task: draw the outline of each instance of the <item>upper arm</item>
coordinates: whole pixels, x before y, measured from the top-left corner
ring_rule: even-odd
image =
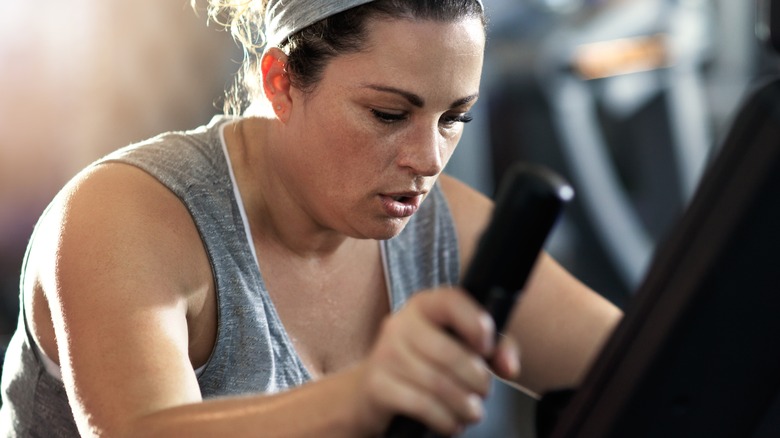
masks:
[[[45,227],[51,233],[53,248],[39,250],[50,257],[41,257],[41,278],[51,312],[63,378],[75,417],[82,434],[111,432],[123,426],[123,422],[156,410],[199,400],[200,395],[188,353],[187,299],[190,288],[197,287],[197,280],[185,281],[184,271],[195,267],[197,258],[192,255],[192,230],[186,226],[186,211],[173,195],[141,170],[124,165],[108,165],[99,167],[77,179]]]
[[[470,262],[482,233],[486,227],[493,209],[493,201],[465,184],[443,173],[440,177],[439,182],[446,198],[453,217],[457,233],[461,267],[461,273],[465,273],[466,268]]]
[[[614,305],[579,281],[547,254],[542,252],[512,314],[506,331],[520,343],[522,362],[518,384],[540,394],[550,390],[575,387],[579,384],[606,340],[622,316],[622,312]]]

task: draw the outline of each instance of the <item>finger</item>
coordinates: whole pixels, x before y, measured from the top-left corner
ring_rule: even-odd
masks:
[[[482,418],[481,396],[486,396],[490,388],[491,376],[486,363],[477,355],[466,348],[449,334],[424,318],[416,317],[412,311],[397,316],[383,326],[380,339],[405,339],[405,342],[394,343],[392,349],[379,346],[373,355],[394,378],[422,391],[442,403],[462,422],[473,422]],[[436,350],[445,352],[437,354]],[[381,344],[387,346],[392,344]]]
[[[442,330],[428,321],[421,319],[413,323],[418,326],[414,328],[415,337],[411,338],[409,346],[417,356],[433,366],[436,372],[452,380],[466,391],[473,392],[485,397],[490,389],[491,375],[486,362],[451,334]]]
[[[393,350],[393,366],[388,368],[393,373],[394,377],[431,394],[440,400],[462,420],[470,422],[478,420],[482,414],[479,406],[475,406],[475,401],[485,396],[490,388],[491,376],[486,363],[478,356],[467,349],[450,335],[421,318],[407,318],[393,322],[386,331],[392,331],[395,325],[407,330],[412,334],[407,337],[407,342],[397,343]],[[378,360],[384,360],[386,366],[390,356],[383,355]]]
[[[427,319],[440,326],[448,328],[454,332],[460,340],[484,357],[491,357],[494,347],[494,337],[495,329],[493,321],[489,314],[482,309],[476,301],[461,289],[449,288],[443,288],[415,295],[419,302],[419,309]]]
[[[439,433],[447,435],[455,434],[461,430],[463,425],[456,414],[445,404],[443,400],[420,388],[420,387],[406,379],[395,376],[390,378],[385,375],[379,374],[379,376],[373,379],[373,389],[381,404],[388,406],[391,411],[418,420]]]
[[[501,334],[498,337],[499,340],[494,355],[490,361],[491,367],[498,377],[508,380],[516,380],[520,373],[520,351],[519,347],[512,337]]]
[[[406,337],[407,341],[418,354],[434,364],[442,371],[457,379],[460,384],[469,390],[485,396],[490,388],[491,375],[484,360],[480,357],[466,344],[450,332],[443,330],[440,324],[447,319],[428,317],[432,314],[425,310],[424,306],[435,304],[437,300],[457,303],[457,298],[452,300],[450,296],[457,296],[459,291],[451,291],[455,294],[448,296],[446,292],[429,294],[426,300],[419,300],[411,306],[412,310],[407,312],[411,317],[399,322],[397,329],[407,331],[411,335]],[[474,313],[472,320],[478,317],[481,312],[476,306],[471,306]],[[414,311],[418,307],[423,307],[419,309],[419,318]],[[485,334],[490,333],[490,327],[486,327]]]
[[[442,366],[432,361],[427,357],[416,351],[404,351],[402,355],[406,363],[405,372],[397,378],[403,380],[427,393],[433,394],[434,398],[442,402],[447,408],[453,412],[459,421],[468,423],[479,421],[483,415],[482,404],[482,397],[486,396],[490,386],[491,376],[484,363],[476,355],[470,355],[479,371],[479,377],[483,382],[476,388],[463,384],[460,378],[454,375],[449,366]]]

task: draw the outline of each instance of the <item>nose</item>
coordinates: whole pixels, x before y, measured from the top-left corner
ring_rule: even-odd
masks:
[[[406,138],[399,152],[398,162],[401,167],[408,168],[416,176],[436,176],[442,171],[446,161],[446,154],[448,149],[448,145],[446,139],[442,137],[438,131],[438,127],[433,127],[425,126],[414,130],[414,133]]]

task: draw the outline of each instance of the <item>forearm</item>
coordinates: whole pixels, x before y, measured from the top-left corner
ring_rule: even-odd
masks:
[[[277,395],[260,395],[201,401],[198,385],[183,347],[186,336],[179,335],[170,341],[171,333],[186,333],[178,323],[166,326],[159,321],[171,322],[170,313],[160,311],[140,318],[145,324],[159,327],[150,338],[156,341],[151,347],[138,338],[124,350],[113,350],[95,341],[76,345],[79,355],[66,348],[64,357],[83,358],[64,361],[63,376],[76,421],[83,436],[165,436],[205,437],[209,436],[362,437],[381,435],[395,415],[404,415],[417,419],[442,434],[452,434],[481,417],[479,398],[486,396],[491,379],[485,367],[485,358],[493,356],[493,333],[488,316],[461,290],[445,288],[415,294],[404,307],[383,321],[374,345],[365,358],[350,368]],[[83,334],[78,339],[88,338],[83,326],[73,325],[72,333]],[[119,354],[129,351],[144,351],[144,354]],[[457,334],[458,340],[446,332],[445,327]],[[143,333],[143,327],[130,333]],[[99,361],[88,359],[101,356]]]
[[[127,432],[127,436],[196,437],[227,436],[236,437],[252,436],[297,437],[360,437],[370,435],[366,418],[361,418],[359,404],[356,400],[356,380],[351,374],[356,371],[349,371],[278,394],[222,398],[171,408],[141,417]]]

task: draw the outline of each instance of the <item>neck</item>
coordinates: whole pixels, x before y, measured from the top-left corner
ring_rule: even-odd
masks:
[[[283,137],[278,133],[275,119],[259,118],[246,118],[225,129],[225,140],[249,222],[255,244],[260,244],[265,248],[272,248],[290,253],[302,258],[323,260],[335,255],[341,250],[350,250],[360,245],[361,239],[355,239],[333,230],[324,227],[317,223],[290,191],[286,181],[273,165],[268,153],[271,147],[284,148]]]

